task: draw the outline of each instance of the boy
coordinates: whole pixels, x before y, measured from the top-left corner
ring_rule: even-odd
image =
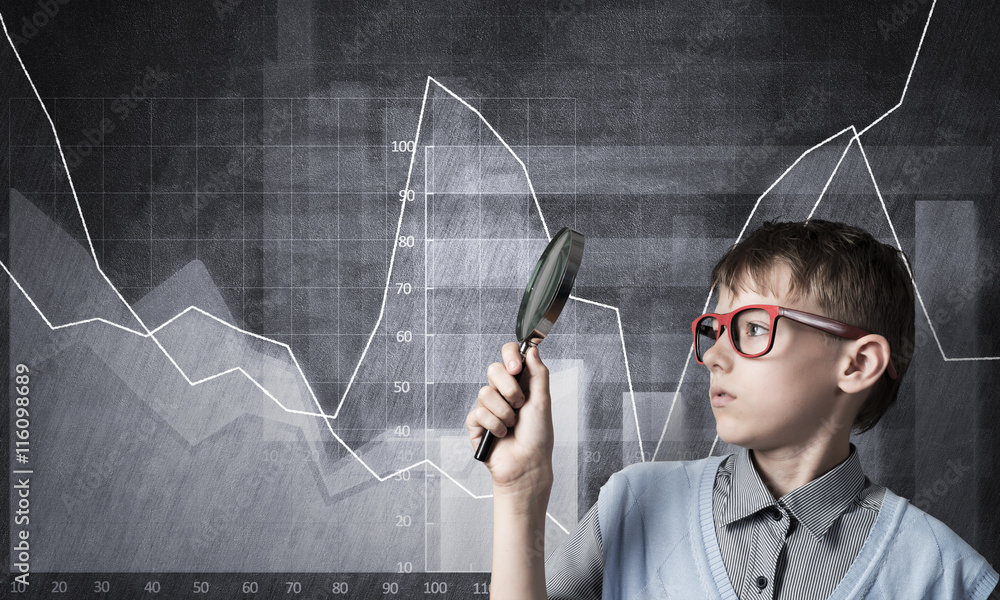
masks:
[[[863,432],[873,427],[893,403],[912,354],[914,331],[913,290],[901,253],[861,230],[843,224],[812,220],[802,223],[767,223],[745,240],[729,249],[712,271],[712,287],[720,290],[716,312],[700,316],[692,324],[696,360],[711,371],[710,400],[720,440],[743,447],[739,453],[696,460],[633,464],[612,476],[573,535],[544,563],[544,518],[552,482],[553,433],[547,371],[534,347],[526,354],[527,397],[513,377],[521,367],[516,343],[506,344],[502,351],[506,365],[496,362],[487,369],[490,385],[482,388],[466,423],[474,449],[487,428],[500,438],[486,463],[494,482],[493,598],[581,598],[869,599],[898,598],[997,599],[998,574],[978,553],[942,523],[863,475],[855,446],[848,440],[852,426]]]

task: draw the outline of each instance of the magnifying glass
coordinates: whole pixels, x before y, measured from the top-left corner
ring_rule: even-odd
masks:
[[[520,306],[515,328],[523,367],[517,378],[519,385],[526,372],[523,362],[528,349],[539,344],[548,334],[568,299],[582,259],[584,244],[584,235],[565,226],[551,240],[541,255],[527,284]],[[474,456],[478,461],[486,461],[497,438],[487,429]]]

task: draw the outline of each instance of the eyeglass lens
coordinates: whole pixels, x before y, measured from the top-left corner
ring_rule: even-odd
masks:
[[[770,316],[766,310],[760,309],[747,309],[734,315],[731,322],[731,334],[735,349],[743,353],[752,355],[762,353],[767,349],[770,338]],[[714,317],[705,317],[698,322],[696,329],[695,346],[698,360],[703,361],[704,354],[715,344],[718,336],[719,324],[718,319]]]

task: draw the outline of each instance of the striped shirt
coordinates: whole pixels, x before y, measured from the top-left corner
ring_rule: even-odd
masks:
[[[863,473],[855,445],[851,442],[849,457],[823,475],[776,500],[761,479],[748,448],[730,455],[720,463],[713,486],[713,514],[718,542],[729,579],[739,600],[822,600],[829,597],[860,551],[877,517],[885,488],[870,481]],[[588,600],[601,598],[603,574],[603,549],[596,501],[571,536],[547,559],[545,567],[549,600]]]

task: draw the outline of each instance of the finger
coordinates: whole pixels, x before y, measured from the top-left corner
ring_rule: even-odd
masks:
[[[480,389],[478,397],[479,405],[484,407],[501,420],[507,427],[512,427],[516,424],[517,418],[516,414],[511,406],[506,399],[500,395],[497,390],[490,386],[485,386]]]
[[[509,342],[502,347],[502,352],[503,362],[509,374],[514,375],[520,372],[522,365],[519,346],[516,342]]]
[[[481,435],[472,435],[474,431],[478,433],[482,429],[488,430],[497,437],[504,437],[507,433],[507,428],[499,418],[483,406],[479,406],[472,410],[467,418],[467,426],[470,431],[471,439],[475,440],[481,437]]]
[[[526,366],[529,378],[529,394],[541,395],[545,395],[549,388],[549,370],[540,359],[538,347],[531,347],[526,354]]]
[[[477,449],[483,435],[485,435],[486,430],[479,422],[476,411],[479,407],[469,412],[466,419],[466,425],[470,441],[474,449]]]
[[[510,374],[503,364],[498,362],[490,364],[487,370],[488,379],[491,385],[502,397],[509,404],[514,408],[518,408],[524,404],[524,394],[515,376]]]
[[[486,430],[479,421],[479,414],[477,410],[482,407],[478,406],[469,412],[466,419],[466,425],[469,435],[470,441],[474,447],[477,447],[481,437],[485,434]]]

